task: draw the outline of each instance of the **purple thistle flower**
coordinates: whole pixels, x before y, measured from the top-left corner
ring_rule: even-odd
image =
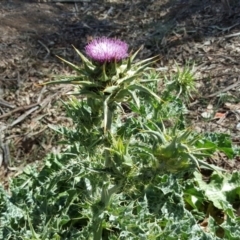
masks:
[[[111,38],[102,37],[93,40],[85,47],[86,55],[87,53],[88,57],[95,61],[100,62],[110,62],[119,61],[127,57],[128,55],[127,50],[128,52],[128,45],[124,42],[117,39]]]

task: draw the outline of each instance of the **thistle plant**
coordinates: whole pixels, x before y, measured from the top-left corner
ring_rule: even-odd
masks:
[[[128,52],[128,46],[125,42],[115,39],[102,37],[94,40],[87,45],[85,49],[88,58],[83,55],[80,51],[74,48],[77,53],[80,57],[84,67],[78,66],[60,57],[59,58],[66,63],[76,71],[78,75],[67,77],[56,81],[45,83],[48,84],[57,84],[70,83],[78,85],[78,91],[73,94],[80,95],[86,98],[87,105],[91,108],[91,114],[90,118],[94,119],[92,128],[98,125],[99,131],[103,133],[102,140],[104,147],[104,152],[105,160],[104,169],[107,169],[109,174],[104,177],[104,182],[102,188],[101,199],[93,205],[93,215],[94,239],[101,239],[102,231],[103,214],[108,205],[112,195],[120,190],[123,186],[124,178],[124,174],[126,167],[129,163],[125,163],[130,159],[124,154],[118,154],[118,149],[114,150],[117,146],[119,141],[115,140],[114,129],[112,126],[113,119],[116,118],[116,113],[124,112],[122,105],[133,101],[138,108],[140,107],[140,101],[138,93],[142,91],[152,96],[157,101],[161,101],[160,97],[143,84],[149,82],[156,81],[156,79],[146,80],[141,78],[140,74],[153,63],[156,57],[149,58],[135,63],[133,62],[137,54],[140,50],[129,56]]]
[[[102,37],[94,40],[87,45],[84,54],[74,48],[81,60],[80,66],[58,57],[75,70],[77,74],[44,84],[75,84],[75,91],[64,104],[68,114],[72,119],[74,124],[71,128],[51,126],[54,130],[63,135],[64,148],[61,153],[47,155],[43,169],[29,167],[12,182],[11,196],[7,196],[0,187],[0,239],[77,239],[112,240],[121,239],[214,239],[215,224],[212,218],[209,232],[203,230],[199,224],[201,215],[206,220],[203,209],[216,200],[201,179],[190,179],[204,167],[218,174],[221,169],[206,163],[203,159],[219,147],[229,153],[229,143],[224,136],[201,136],[192,133],[182,120],[186,109],[181,97],[174,97],[168,86],[161,93],[161,99],[158,95],[158,87],[159,75],[150,66],[158,57],[136,61],[136,57],[141,48],[134,53],[128,53],[128,45],[123,41]],[[172,90],[181,95],[187,91],[188,78],[184,80],[184,75],[179,75],[183,77],[179,84],[171,84]],[[217,207],[225,211],[226,216],[234,218],[229,206],[221,195]],[[240,231],[239,222],[225,226],[227,233],[232,225]],[[238,189],[240,177],[234,177],[234,188]],[[186,208],[186,203],[195,210]],[[171,125],[165,125],[169,118]],[[206,193],[207,199],[202,192],[207,189]],[[213,144],[214,138],[217,143]]]
[[[124,113],[123,105],[134,106],[136,111],[146,107],[146,101],[151,105],[160,106],[162,102],[161,98],[156,94],[152,88],[153,84],[158,81],[154,74],[150,74],[148,78],[141,76],[146,75],[146,71],[150,69],[150,65],[157,59],[154,57],[136,62],[133,62],[141,48],[133,54],[128,54],[128,46],[125,42],[115,39],[102,37],[94,40],[85,47],[87,57],[74,47],[76,52],[82,60],[82,66],[78,66],[66,60],[59,57],[62,61],[66,63],[76,71],[77,75],[68,77],[45,84],[60,84],[69,83],[77,85],[74,95],[80,95],[82,98],[82,102],[79,106],[78,100],[71,99],[71,108],[66,104],[70,112],[77,109],[76,120],[79,126],[78,131],[78,135],[82,135],[80,144],[85,146],[88,151],[90,157],[92,151],[98,151],[101,147],[104,161],[100,164],[100,168],[94,168],[98,172],[104,172],[105,174],[101,176],[101,192],[98,199],[92,202],[92,221],[93,239],[98,240],[102,237],[106,211],[109,206],[112,197],[117,193],[127,191],[138,182],[144,182],[143,177],[146,169],[154,174],[162,172],[176,173],[192,167],[199,168],[198,160],[201,150],[194,147],[195,139],[189,139],[190,131],[178,133],[173,132],[169,135],[149,119],[142,126],[138,126],[137,132],[132,131],[127,137],[127,128],[119,119]],[[186,74],[179,74],[178,82],[180,87],[178,95],[183,92],[187,93],[186,85],[191,81],[190,76],[187,71]],[[143,134],[148,134],[148,139],[154,136],[155,140],[146,143],[143,136],[141,144],[136,143],[134,135],[139,136]],[[139,151],[136,156],[141,157],[137,163],[129,152],[135,152]],[[157,117],[160,108],[156,107],[154,116]],[[84,139],[88,139],[87,144],[84,144]],[[145,145],[150,143],[150,148]],[[142,152],[149,153],[141,155]]]
[[[189,100],[189,98],[192,98],[192,92],[196,92],[195,84],[194,69],[194,65],[192,66],[188,65],[180,69],[180,68],[176,63],[177,71],[176,73],[171,75],[170,79],[169,81],[166,77],[166,84],[169,92],[170,91],[176,91],[177,95],[176,98],[180,98],[181,97],[186,99]]]
[[[200,167],[216,171],[220,171],[221,169],[213,165],[207,163],[202,159],[210,155],[205,151],[209,148],[197,147],[196,141],[197,143],[201,137],[201,136],[197,134],[193,134],[190,129],[179,130],[175,128],[170,129],[166,129],[163,123],[161,128],[155,124],[153,122],[151,128],[145,125],[146,130],[142,132],[147,132],[150,136],[155,138],[155,143],[152,150],[150,151],[154,157],[153,166],[156,171],[164,173],[165,172],[174,173],[183,172],[191,168],[200,170]]]

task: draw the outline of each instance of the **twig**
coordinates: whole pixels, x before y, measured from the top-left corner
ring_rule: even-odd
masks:
[[[12,111],[6,113],[2,115],[0,115],[0,119],[10,116],[14,113],[24,111],[39,105],[39,103],[33,103],[35,104],[31,104],[26,106],[21,106],[12,110]]]
[[[40,103],[39,104],[41,107],[42,108],[46,107],[49,102],[51,102],[51,100],[55,98],[56,95],[57,97],[58,93],[58,92],[54,94],[49,96],[46,98]]]
[[[69,3],[84,2],[91,2],[91,0],[52,0],[49,2],[54,2]]]
[[[10,165],[10,158],[11,160],[10,155],[10,153],[8,143],[4,143],[2,144],[3,154],[3,160],[5,167],[9,165]]]
[[[235,33],[224,36],[224,38],[229,38],[237,36],[240,36],[240,32],[236,32],[238,33]]]
[[[5,134],[4,135],[4,130],[7,129],[7,126],[1,126],[0,131],[0,168],[3,164],[4,167],[7,167],[9,165],[10,161],[10,154],[8,144],[7,142],[4,142]]]
[[[238,87],[236,86],[240,85],[240,80],[235,83],[225,88],[214,93],[207,96],[203,96],[202,98],[210,98],[218,95],[224,92],[226,92],[234,88],[234,87]]]
[[[41,103],[40,102],[42,98],[42,96],[46,88],[46,84],[41,90],[41,91],[37,100],[37,103]]]
[[[39,106],[36,106],[32,108],[23,114],[16,120],[10,124],[10,127],[12,127],[25,119],[26,117],[39,108]]]
[[[0,167],[3,165],[4,161],[4,151],[1,145],[0,148]]]
[[[5,107],[11,108],[15,108],[15,106],[1,99],[0,100],[0,105],[1,105]]]
[[[228,27],[222,28],[218,26],[213,25],[215,26],[210,26],[211,28],[215,28],[219,30],[224,32],[229,31],[233,28],[239,25],[240,23],[238,22],[233,25]]]
[[[35,117],[38,113],[42,111],[42,109],[46,107],[52,100],[53,99],[58,95],[58,92],[54,94],[49,96],[46,98],[40,103],[39,104],[39,105],[41,108],[35,112],[32,116],[33,117]]]
[[[0,115],[0,119],[8,117],[12,115],[17,112],[20,112],[25,111],[32,108],[36,107],[40,107],[42,108],[46,107],[46,106],[51,100],[57,96],[60,97],[65,93],[70,90],[70,86],[69,88],[65,88],[61,95],[59,92],[55,93],[56,94],[51,95],[46,98],[41,102],[40,101],[40,100],[42,96],[42,91],[38,99],[39,102],[37,103],[32,104],[25,106],[21,106],[12,110],[13,111],[8,112],[4,114]]]
[[[46,45],[39,40],[37,41],[46,49],[47,53],[45,57],[43,58],[45,59],[50,55],[50,51]]]

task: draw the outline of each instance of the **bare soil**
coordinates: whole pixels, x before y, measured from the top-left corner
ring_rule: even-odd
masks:
[[[71,124],[71,120],[66,117],[58,98],[66,99],[68,93],[72,90],[72,86],[42,87],[40,83],[51,80],[53,75],[60,75],[69,74],[70,70],[56,58],[55,54],[74,62],[79,61],[73,50],[72,45],[83,51],[84,47],[89,40],[95,37],[104,36],[121,38],[129,43],[130,49],[136,50],[144,43],[144,48],[139,55],[139,59],[159,55],[160,59],[156,66],[159,71],[166,75],[176,72],[176,63],[180,66],[195,63],[195,69],[198,93],[194,97],[188,107],[188,116],[197,132],[224,132],[230,134],[235,145],[240,145],[240,53],[240,2],[228,0],[230,8],[219,0],[186,0],[124,1],[120,0],[110,1],[97,0],[81,1],[56,1],[51,3],[46,1],[2,0],[0,4],[0,136],[0,159],[1,173],[0,180],[18,174],[26,164],[41,161],[48,152],[53,151],[60,151],[55,143],[58,139],[49,128],[49,124]],[[210,161],[229,170],[240,169],[240,158],[229,159],[219,154],[213,157]]]

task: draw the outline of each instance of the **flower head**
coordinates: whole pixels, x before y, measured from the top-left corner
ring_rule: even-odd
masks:
[[[102,37],[103,38],[99,38],[95,39],[91,42],[85,47],[86,53],[88,57],[95,61],[100,62],[110,62],[119,61],[127,57],[128,55],[127,50],[128,52],[128,45],[124,42],[118,39]]]

